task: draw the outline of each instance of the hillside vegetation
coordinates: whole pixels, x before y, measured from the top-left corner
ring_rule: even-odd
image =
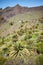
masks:
[[[34,23],[37,23],[37,22],[40,18],[43,18],[43,11],[37,11],[36,12],[34,11],[34,12],[27,12],[28,13],[20,14],[10,18],[11,18],[7,19],[7,22],[6,21],[4,23],[1,21],[0,21],[3,24],[0,26],[0,36],[6,36],[6,35],[11,34],[15,31],[17,31],[21,25],[21,22],[19,22],[23,20],[25,22],[25,21],[28,21],[28,27],[31,27],[31,25],[33,25]],[[31,23],[31,22],[33,22]],[[32,23],[33,23],[33,24]],[[15,28],[16,27],[16,28]]]
[[[35,12],[29,12],[22,14],[17,15],[8,19],[7,22],[3,23],[0,27],[0,65],[43,65],[43,12],[42,11],[38,12],[39,11]]]

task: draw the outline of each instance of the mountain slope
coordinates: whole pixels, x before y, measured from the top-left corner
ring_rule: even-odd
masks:
[[[43,6],[30,8],[26,7],[23,7],[19,5],[14,6],[16,7],[8,7],[4,9],[1,9],[0,7],[0,15],[1,13],[0,20],[0,36],[5,36],[14,32],[15,31],[17,31],[21,25],[21,23],[19,22],[24,21],[28,21],[29,23],[33,22],[33,24],[35,20],[35,22],[39,21],[40,18],[43,18]],[[30,27],[30,24],[29,25]],[[32,24],[31,23],[31,25],[32,25]],[[15,27],[16,27],[16,28],[15,29]]]
[[[43,6],[35,7],[30,8],[26,7],[23,7],[18,4],[17,5],[13,7],[9,7],[9,6],[2,10],[2,12],[0,14],[2,14],[2,15],[5,19],[8,18],[9,18],[18,14],[21,14],[26,12],[35,11],[43,11]]]
[[[14,33],[14,31],[17,31],[20,27],[22,24],[21,25],[22,21],[28,21],[28,25],[29,23],[28,27],[33,25],[33,23],[37,23],[35,22],[39,21],[39,19],[43,17],[43,12],[41,11],[36,11],[38,12],[34,11],[36,12],[27,12],[23,14],[19,14],[8,19],[7,18],[7,22],[2,23],[0,27],[0,36],[6,36],[6,35]],[[32,23],[31,24],[31,22],[32,22]],[[24,26],[25,26],[25,25],[24,24]],[[27,26],[27,25],[26,24],[26,26]]]

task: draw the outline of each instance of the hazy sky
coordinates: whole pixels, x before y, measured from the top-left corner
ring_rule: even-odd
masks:
[[[17,5],[15,4],[19,4],[23,6],[34,7],[35,6],[39,6],[43,5],[43,0],[0,0],[0,8],[4,8],[8,6],[12,6],[10,7]]]

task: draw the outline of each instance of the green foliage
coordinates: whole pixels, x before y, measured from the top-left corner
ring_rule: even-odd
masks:
[[[38,52],[43,54],[43,42],[40,42],[37,44],[37,48]]]
[[[18,33],[18,35],[22,36],[24,32],[25,31],[21,28],[17,33]]]
[[[15,46],[14,47],[16,51],[23,50],[23,45],[19,42],[15,43]]]
[[[43,42],[43,35],[39,35],[37,41],[39,42]]]
[[[38,56],[37,55],[36,61],[36,65],[43,65],[43,54],[42,54]]]
[[[32,38],[36,39],[38,36],[38,34],[36,33],[32,35]]]
[[[3,51],[5,54],[8,50],[8,48],[3,48],[2,52]]]
[[[3,61],[0,61],[0,65],[3,65],[4,64]]]
[[[43,31],[39,34],[43,35]]]
[[[0,56],[0,65],[3,65],[7,59],[2,56]]]
[[[12,37],[12,41],[15,42],[19,39],[18,38],[17,34],[14,34]]]
[[[32,38],[32,35],[27,34],[24,39],[25,40]]]

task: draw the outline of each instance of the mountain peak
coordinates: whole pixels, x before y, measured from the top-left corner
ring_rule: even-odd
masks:
[[[15,7],[21,7],[18,3]]]

